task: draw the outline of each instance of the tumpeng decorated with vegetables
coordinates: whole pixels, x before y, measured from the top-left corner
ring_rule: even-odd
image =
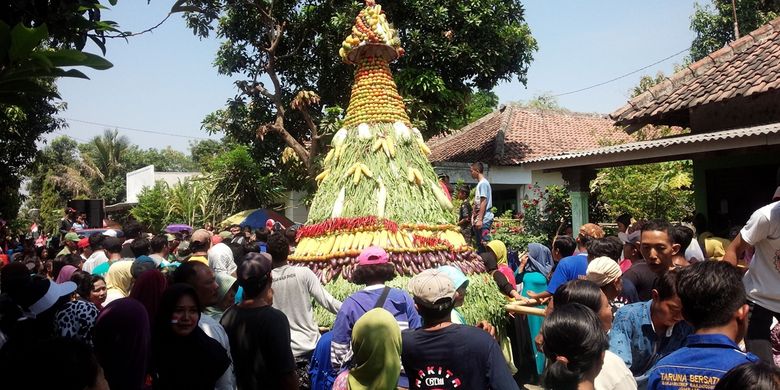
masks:
[[[344,41],[339,52],[342,61],[357,66],[353,88],[343,127],[333,136],[331,148],[324,160],[323,171],[316,177],[318,189],[311,206],[307,224],[298,231],[298,245],[289,260],[295,264],[309,266],[318,276],[323,284],[339,277],[350,280],[360,252],[368,246],[380,246],[387,251],[398,275],[410,276],[426,269],[446,264],[456,266],[467,274],[484,271],[483,263],[453,224],[452,204],[439,185],[436,175],[427,157],[430,152],[418,130],[412,127],[388,64],[404,54],[396,30],[388,22],[380,6],[369,0],[357,17],[351,33]]]

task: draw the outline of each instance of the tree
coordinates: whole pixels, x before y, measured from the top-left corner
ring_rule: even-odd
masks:
[[[228,149],[225,142],[216,141],[214,140],[208,139],[190,143],[190,152],[191,158],[197,167],[207,167],[211,160],[216,156],[223,152],[226,152]]]
[[[201,11],[186,14],[188,24],[197,35],[204,37],[214,32],[224,41],[217,55],[216,64],[220,74],[243,77],[236,84],[239,93],[222,109],[204,119],[204,127],[210,131],[222,132],[241,142],[254,144],[252,155],[270,159],[269,167],[275,167],[284,145],[293,149],[311,177],[319,169],[318,160],[329,134],[319,129],[323,108],[346,107],[349,98],[352,68],[339,62],[337,53],[342,41],[348,34],[361,5],[353,1],[292,1],[286,2],[255,0],[238,2],[214,0],[194,0],[190,3]],[[453,1],[438,2],[408,0],[385,3],[385,10],[394,20],[409,54],[398,62],[393,69],[401,92],[414,116],[413,121],[427,136],[440,133],[461,122],[466,116],[465,108],[474,89],[489,90],[500,81],[516,78],[523,82],[537,45],[523,17],[523,6],[517,1],[482,0],[469,2]]]
[[[131,211],[132,216],[141,223],[146,225],[150,231],[159,232],[168,224],[170,216],[169,199],[169,188],[165,182],[159,181],[152,187],[145,187],[138,196],[138,203]]]
[[[59,221],[63,214],[65,202],[63,202],[57,193],[53,184],[50,180],[44,180],[41,194],[40,213],[40,219],[42,223],[43,232],[50,234],[54,234],[58,231]]]
[[[733,9],[731,0],[713,0],[711,4],[703,5],[696,3],[694,13],[691,19],[691,29],[696,35],[691,46],[690,56],[692,60],[696,61],[719,49],[729,42],[736,40],[734,25]],[[777,17],[780,13],[780,1],[774,0],[736,0],[736,13],[740,35],[744,35]]]

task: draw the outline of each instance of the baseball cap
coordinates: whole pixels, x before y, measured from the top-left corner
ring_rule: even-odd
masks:
[[[83,238],[81,238],[78,243],[78,248],[84,249],[85,248],[89,247],[89,238],[85,237]]]
[[[270,229],[269,230],[273,229],[274,226],[276,222],[272,219],[268,219],[265,224],[266,228]]]
[[[36,316],[51,308],[61,297],[72,294],[76,289],[76,283],[69,281],[59,284],[47,279],[33,279],[27,287],[25,288],[20,297],[19,302],[22,307],[27,309],[27,311]]]
[[[77,235],[79,234],[72,232],[68,232],[64,237],[64,238],[66,241],[78,242],[82,239]]]
[[[192,243],[196,242],[205,243],[210,242],[211,238],[211,233],[208,231],[204,229],[198,229],[191,235],[190,242]]]
[[[370,246],[362,251],[358,257],[358,265],[372,265],[383,264],[388,263],[388,255],[385,250],[380,247],[376,246]]]
[[[438,270],[448,276],[453,284],[455,290],[463,288],[467,288],[469,284],[469,280],[461,270],[453,266],[447,265],[439,266]]]
[[[603,230],[599,225],[591,223],[587,223],[582,225],[579,230],[579,234],[590,237],[598,239],[602,238],[606,235]]]
[[[429,308],[440,310],[452,305],[454,301],[455,289],[452,282],[447,274],[437,269],[428,269],[413,277],[409,283],[408,288],[415,298],[415,302]]]
[[[593,260],[588,264],[586,276],[587,280],[591,281],[601,287],[605,286],[613,282],[623,275],[618,264],[613,259],[603,256]]]

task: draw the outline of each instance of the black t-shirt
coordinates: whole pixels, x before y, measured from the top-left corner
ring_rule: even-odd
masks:
[[[402,331],[402,361],[404,369],[409,378],[410,389],[519,389],[514,381],[498,344],[486,331],[469,326],[453,324],[440,330],[428,331],[422,329]]]
[[[625,280],[629,280],[634,286],[640,301],[647,301],[652,299],[652,290],[656,285],[658,276],[649,267],[645,262],[635,264],[623,274],[622,278]]]
[[[238,390],[281,389],[280,377],[295,370],[296,366],[291,349],[290,329],[287,317],[280,311],[270,306],[258,308],[238,308],[234,306],[230,308],[224,313],[221,322],[229,338]]]

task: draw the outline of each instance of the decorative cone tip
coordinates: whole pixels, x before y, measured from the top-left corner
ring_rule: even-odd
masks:
[[[339,55],[344,62],[354,64],[358,63],[364,57],[381,57],[389,62],[403,56],[404,52],[396,29],[387,20],[384,11],[372,0],[367,0],[365,8],[357,15],[350,35],[343,41],[342,46],[339,50]]]

